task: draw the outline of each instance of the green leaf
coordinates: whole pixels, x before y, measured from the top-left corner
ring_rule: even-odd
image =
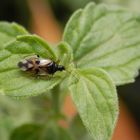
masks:
[[[9,97],[1,95],[0,96],[0,139],[3,140],[9,140],[9,136],[12,131],[17,127],[25,123],[32,121],[33,117],[33,111],[32,107],[33,108],[35,104],[30,104],[32,103],[28,101],[30,100],[18,101],[20,100],[13,100]]]
[[[11,136],[10,140],[72,140],[72,139],[69,133],[64,129],[60,127],[56,126],[56,123],[53,127],[51,126],[47,126],[47,127],[42,125],[32,124],[27,124],[22,126],[21,126],[15,129],[11,135]]]
[[[40,140],[38,139],[42,140],[44,139],[40,139],[41,137],[42,131],[42,127],[40,125],[32,124],[26,124],[24,125],[23,125],[19,127],[14,130],[10,137],[10,140]]]
[[[72,136],[70,134],[66,128],[65,129],[59,126],[57,126],[56,122],[53,126],[49,126],[48,125],[47,130],[45,134],[45,140],[73,140]]]
[[[0,23],[0,49],[2,49],[5,45],[6,44],[15,40],[16,38],[16,36],[21,35],[28,34],[28,32],[21,26],[15,23],[1,22]]]
[[[138,75],[138,70],[140,67],[140,19],[139,21],[140,16],[135,13],[130,12],[125,9],[119,7],[111,6],[103,5],[105,4],[96,5],[93,3],[89,3],[85,8],[74,13],[74,14],[70,19],[65,29],[63,39],[65,41],[72,47],[74,55],[74,60],[79,68],[98,67],[102,68],[109,73],[112,78],[115,82],[116,85],[120,85],[132,82],[134,82],[134,78]]]
[[[70,62],[71,64],[73,60],[73,55],[71,47],[65,42],[60,42],[62,43],[59,43],[57,47],[55,49],[56,53],[58,58],[57,57],[58,61],[60,61],[62,65],[67,66],[65,67],[69,66]]]
[[[78,70],[74,73],[78,76],[79,74],[79,79],[76,84],[74,84],[70,87],[71,93],[72,98],[76,106],[82,120],[85,126],[90,133],[93,139],[96,140],[107,140],[111,139],[112,134],[116,123],[116,121],[118,114],[118,103],[116,90],[114,85],[112,81],[108,75],[104,70],[96,68],[91,68],[93,69]]]
[[[49,78],[47,76],[43,76],[39,78],[36,78],[36,76],[26,72],[21,71],[17,66],[18,62],[24,59],[28,56],[39,55],[43,58],[49,58],[51,55],[54,59],[56,57],[54,52],[46,42],[36,36],[26,35],[28,36],[21,36],[17,38],[21,41],[17,41],[16,41],[9,44],[3,49],[0,52],[0,93],[3,94],[16,97],[35,96],[46,92],[51,89],[58,84],[61,80],[61,76],[63,76],[62,72],[54,75],[53,77]]]
[[[76,140],[79,140],[77,139],[82,140],[92,140],[92,139],[89,134],[90,133],[87,133],[86,129],[83,124],[79,116],[80,115],[76,115],[72,120],[70,124],[70,130],[75,137]]]
[[[39,37],[40,36],[34,35],[21,35],[23,36],[18,36],[17,39],[18,41],[22,41],[22,42],[26,43],[31,46],[34,51],[41,56],[45,58],[49,58],[53,60],[57,59],[56,58],[56,56],[54,52],[51,47],[47,44],[48,43]]]

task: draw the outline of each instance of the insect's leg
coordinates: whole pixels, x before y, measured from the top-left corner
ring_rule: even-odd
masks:
[[[36,79],[39,79],[40,75],[39,77],[39,69],[35,69],[35,75]]]
[[[47,77],[49,81],[50,80],[53,78],[53,74],[49,75],[48,73]]]
[[[35,74],[38,75],[39,73],[39,69],[35,69]]]

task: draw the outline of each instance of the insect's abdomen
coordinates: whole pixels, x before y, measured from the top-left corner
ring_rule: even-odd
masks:
[[[57,67],[55,63],[56,62],[52,62],[47,65],[47,70],[48,74],[54,74],[56,71],[56,67]]]

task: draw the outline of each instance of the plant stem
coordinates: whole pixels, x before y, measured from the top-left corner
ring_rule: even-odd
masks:
[[[52,104],[53,110],[55,114],[56,115],[60,114],[60,104],[59,100],[60,88],[61,87],[57,86],[52,90]]]

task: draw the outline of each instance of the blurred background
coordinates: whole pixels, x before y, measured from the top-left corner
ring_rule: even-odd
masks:
[[[120,5],[127,8],[132,11],[140,12],[140,0],[5,0],[1,1],[0,8],[0,20],[5,21],[16,22],[22,25],[32,33],[36,33],[48,41],[48,42],[53,44],[59,42],[61,39],[64,27],[66,23],[71,15],[76,9],[84,7],[88,2],[93,1],[97,3],[102,3],[115,4]],[[34,97],[29,99],[20,100],[16,99],[12,99],[1,95],[0,98],[0,140],[8,140],[13,137],[15,133],[14,129],[21,130],[29,128],[32,135],[38,128],[38,124],[47,123],[53,115],[51,108],[53,106],[50,102],[51,97],[44,95],[38,97]],[[112,140],[140,140],[140,75],[135,83],[119,87],[118,88],[118,92],[120,103],[120,111],[119,120]],[[86,140],[91,140],[86,131],[81,121],[69,96],[66,96],[64,106],[62,110],[67,117],[67,119],[63,119],[58,123],[62,128],[69,129],[75,139]],[[54,135],[57,133],[49,132],[50,134]],[[51,140],[50,136],[45,139]],[[38,140],[40,139],[31,138],[34,140]],[[27,127],[23,126],[28,123]]]

